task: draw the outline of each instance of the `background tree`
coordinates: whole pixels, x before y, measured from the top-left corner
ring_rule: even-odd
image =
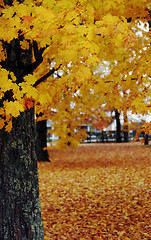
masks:
[[[115,112],[116,126],[116,142],[119,143],[121,142],[121,127],[120,118],[120,114],[116,108]]]
[[[128,133],[128,120],[127,113],[125,112],[123,113],[124,117],[124,124],[123,128],[124,136],[124,142],[129,142]]]
[[[36,150],[37,160],[39,161],[43,161],[50,162],[49,157],[49,156],[48,152],[46,148],[47,148],[47,121],[45,120],[40,121],[36,122]]]

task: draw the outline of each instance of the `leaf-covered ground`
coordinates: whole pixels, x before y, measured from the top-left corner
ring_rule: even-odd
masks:
[[[38,163],[39,169],[40,193],[41,200],[42,214],[45,230],[45,239],[59,239],[75,240],[96,239],[116,239],[147,240],[151,239],[151,148],[137,143],[129,144],[83,144],[78,148],[62,151],[56,150],[50,151],[51,163]]]

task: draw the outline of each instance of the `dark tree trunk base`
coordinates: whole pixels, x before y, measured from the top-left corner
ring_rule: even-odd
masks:
[[[38,175],[37,170],[37,160],[35,152],[35,127],[33,109],[23,112],[18,118],[13,120],[13,130],[9,133],[5,132],[1,130],[0,133],[0,190],[1,188],[0,197],[0,240],[44,240],[43,225],[41,219],[40,205],[39,196]]]
[[[144,145],[148,145],[149,143],[149,139],[147,138],[149,138],[148,134],[145,134]]]
[[[128,133],[128,131],[124,131],[124,142],[129,142]]]

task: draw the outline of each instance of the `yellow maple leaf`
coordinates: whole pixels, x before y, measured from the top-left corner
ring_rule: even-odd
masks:
[[[5,92],[5,91],[9,90],[12,86],[12,83],[10,79],[8,79],[8,74],[10,73],[6,70],[1,68],[0,71],[0,84],[1,90]]]
[[[2,129],[3,128],[5,123],[4,119],[0,118],[0,129]]]
[[[13,102],[12,101],[10,102],[5,102],[4,104],[5,110],[7,115],[12,115],[10,116],[16,117],[20,115],[20,112],[24,111],[24,107],[23,104],[22,104],[17,101]]]
[[[108,32],[108,28],[107,28],[103,26],[103,27],[96,28],[95,30],[95,34],[99,35],[106,36]]]
[[[23,40],[23,42],[22,40],[20,44],[22,49],[24,50],[29,49],[29,42],[28,42],[25,40]]]
[[[109,13],[103,17],[103,18],[104,25],[111,26],[109,25],[113,25],[119,22],[119,18],[116,16],[114,16],[110,13]]]
[[[11,131],[12,127],[12,123],[11,119],[8,123],[7,121],[7,124],[5,128],[6,131],[9,132]]]

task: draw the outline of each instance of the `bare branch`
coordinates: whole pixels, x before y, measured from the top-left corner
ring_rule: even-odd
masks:
[[[40,83],[45,81],[48,77],[52,76],[60,67],[62,65],[61,63],[57,69],[52,68],[54,69],[52,69],[46,74],[36,81],[33,85],[33,87],[37,87]]]

